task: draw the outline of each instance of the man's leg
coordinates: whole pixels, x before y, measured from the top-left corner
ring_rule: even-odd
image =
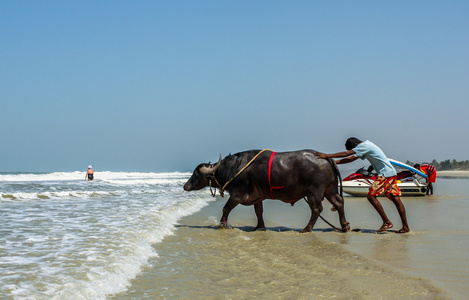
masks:
[[[431,181],[430,182],[428,186],[427,195],[429,191],[430,195],[433,195],[433,185]]]
[[[407,222],[406,215],[406,211],[404,206],[399,196],[393,195],[391,193],[390,198],[395,205],[397,209],[401,219],[403,227],[398,231],[395,233],[405,233],[410,231],[410,229]]]
[[[376,210],[379,214],[382,219],[383,223],[383,224],[380,229],[377,230],[377,232],[380,232],[384,231],[393,227],[393,225],[390,221],[385,213],[383,208],[381,204],[377,199],[377,197],[369,194],[368,193],[367,198],[368,200]]]

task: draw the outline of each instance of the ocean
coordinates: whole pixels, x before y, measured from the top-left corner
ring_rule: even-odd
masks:
[[[137,276],[152,257],[159,255],[153,246],[175,231],[175,225],[180,218],[198,211],[212,200],[205,192],[187,193],[183,191],[182,186],[190,174],[182,173],[146,173],[96,172],[94,181],[85,181],[85,172],[59,172],[42,174],[0,173],[0,299],[103,299],[108,295],[127,290],[131,280]]]
[[[309,208],[301,201],[292,207],[279,201],[265,200],[264,213],[267,230],[252,232],[256,222],[253,207],[236,207],[230,216],[231,230],[219,230],[216,226],[228,196],[213,198],[208,190],[185,192],[182,187],[191,173],[150,173],[96,172],[94,182],[85,181],[85,172],[58,172],[40,174],[0,173],[0,299],[325,299],[465,299],[469,291],[469,218],[469,178],[438,179],[433,197],[403,197],[412,233],[395,235],[401,224],[392,203],[384,198],[380,200],[395,227],[384,235],[374,233],[380,225],[380,218],[364,197],[345,197],[346,215],[354,231],[346,233],[337,232],[319,219],[312,233],[300,234],[310,215]],[[330,204],[324,202],[323,216],[338,227],[337,213],[330,211]]]

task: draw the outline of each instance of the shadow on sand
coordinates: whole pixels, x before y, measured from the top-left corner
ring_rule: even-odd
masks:
[[[262,229],[254,230],[256,228],[252,226],[230,226],[230,228],[221,228],[217,225],[188,225],[180,224],[175,226],[178,228],[186,228],[201,229],[222,230],[231,229],[235,229],[246,232],[262,231],[283,232],[287,232],[294,231],[299,233],[302,229],[282,226],[272,227],[267,227]],[[398,230],[389,230],[377,233],[375,229],[361,229],[357,228],[349,231],[349,232],[369,234],[381,234],[396,233]],[[312,233],[317,232],[337,232],[344,233],[339,230],[331,228],[321,228],[317,229],[313,229]]]
[[[298,228],[293,228],[281,226],[273,227],[268,227],[261,229],[253,230],[256,228],[252,226],[230,226],[230,228],[219,228],[218,225],[204,225],[206,226],[198,225],[188,225],[180,224],[175,227],[184,228],[204,229],[221,230],[230,229],[234,229],[246,232],[262,231],[283,232],[288,232],[292,231],[299,232],[302,230]],[[319,229],[313,229],[313,232],[332,232],[337,231],[337,230],[330,228],[321,228]]]

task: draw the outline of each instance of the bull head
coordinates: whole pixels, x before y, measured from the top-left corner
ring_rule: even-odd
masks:
[[[205,175],[213,175],[216,171],[220,165],[222,158],[221,153],[219,159],[219,160],[217,164],[213,166],[208,167],[204,166],[200,168],[200,172]]]

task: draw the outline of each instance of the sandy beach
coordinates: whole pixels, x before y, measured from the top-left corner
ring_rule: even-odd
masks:
[[[466,179],[439,179],[436,187],[437,195],[426,197],[409,197],[403,199],[412,231],[407,234],[394,234],[401,224],[393,204],[383,198],[381,201],[395,227],[384,234],[376,234],[375,230],[381,225],[377,214],[363,197],[346,197],[346,215],[354,231],[346,233],[337,232],[322,221],[318,221],[312,233],[300,234],[310,215],[309,209],[304,202],[299,202],[292,207],[279,201],[266,200],[264,206],[267,231],[252,231],[256,222],[253,208],[238,206],[230,216],[231,230],[220,230],[216,227],[226,198],[219,198],[197,213],[180,220],[177,231],[161,243],[154,246],[160,257],[151,260],[149,266],[135,279],[127,292],[115,295],[113,299],[309,299],[335,298],[342,299],[464,299],[469,290],[469,255],[466,250],[469,245],[469,222],[465,216],[469,208],[469,193]],[[323,216],[330,222],[338,225],[337,214],[330,210],[330,204],[324,203]]]
[[[461,177],[465,177],[469,178],[469,171],[465,170],[447,170],[443,171],[437,171],[437,176],[441,178],[448,178]]]

